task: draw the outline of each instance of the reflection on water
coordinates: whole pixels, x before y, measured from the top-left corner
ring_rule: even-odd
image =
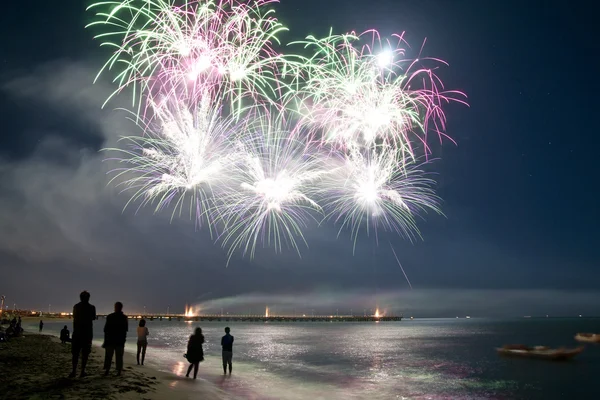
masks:
[[[178,376],[181,376],[185,370],[186,366],[185,363],[180,361],[181,362],[176,362],[173,366],[172,373]]]
[[[184,362],[180,361],[173,364],[173,368],[172,368],[171,372],[177,376],[182,376],[184,373],[186,366]],[[169,386],[174,388],[178,385],[179,381],[180,380],[173,380],[169,385]]]
[[[408,398],[425,399],[556,399],[569,392],[572,398],[600,398],[597,387],[591,384],[600,372],[600,348],[589,348],[573,363],[547,363],[528,360],[510,360],[499,358],[493,348],[504,343],[523,343],[557,345],[571,345],[573,332],[598,330],[594,320],[516,320],[510,321],[466,319],[453,320],[421,320],[378,323],[251,323],[148,321],[150,333],[147,363],[164,371],[183,376],[187,365],[183,357],[189,335],[200,325],[206,338],[205,361],[200,366],[199,376],[231,394],[248,399],[370,399],[376,400]],[[233,375],[230,379],[222,376],[220,340],[226,323],[235,337]],[[95,324],[97,338],[101,337],[103,320]],[[135,351],[135,341],[129,341],[126,346],[128,351]],[[56,334],[63,325],[57,324]]]

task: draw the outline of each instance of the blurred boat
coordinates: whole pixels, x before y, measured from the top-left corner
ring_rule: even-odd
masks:
[[[600,334],[586,333],[577,333],[575,336],[575,340],[582,342],[596,343],[600,343]]]
[[[524,345],[506,345],[501,348],[496,348],[497,352],[501,355],[530,358],[553,360],[567,360],[572,358],[583,351],[584,347],[582,346],[572,349],[568,349],[562,348],[554,349],[544,346],[528,347]]]

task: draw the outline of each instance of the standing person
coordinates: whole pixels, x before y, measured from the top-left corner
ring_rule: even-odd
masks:
[[[72,344],[72,372],[69,377],[75,378],[79,355],[81,352],[82,356],[81,373],[80,377],[86,377],[85,369],[91,349],[93,334],[93,322],[96,318],[96,311],[95,307],[89,303],[90,295],[86,290],[80,293],[80,302],[73,307],[73,332],[71,340]]]
[[[122,311],[124,305],[120,302],[116,302],[114,308],[115,312],[106,316],[106,323],[104,329],[104,335],[105,361],[104,363],[105,375],[108,375],[112,362],[113,354],[115,354],[115,359],[117,375],[120,375],[123,368],[123,361],[124,347],[128,330],[128,322],[127,317]]]
[[[190,363],[186,376],[188,378],[190,373],[193,367],[194,369],[194,379],[196,379],[199,366],[199,363],[204,360],[203,353],[203,349],[204,337],[202,331],[200,327],[195,329],[195,333],[191,335],[188,342],[186,358]]]
[[[145,319],[141,319],[137,328],[137,364],[140,365],[140,352],[141,354],[141,365],[145,364],[144,363],[147,345],[147,337],[149,334],[148,328],[146,327],[146,323]]]
[[[229,373],[231,376],[232,368],[232,346],[234,341],[234,337],[230,333],[230,328],[226,326],[225,331],[226,334],[222,337],[221,341],[222,349],[222,354],[223,370],[225,375],[227,372],[227,365],[229,368]]]
[[[40,320],[39,325],[39,332],[41,333],[43,329],[44,324],[42,320]]]

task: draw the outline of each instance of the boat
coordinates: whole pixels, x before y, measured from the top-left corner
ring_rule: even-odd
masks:
[[[569,360],[584,350],[584,346],[571,349],[562,348],[554,349],[544,346],[529,347],[524,345],[506,345],[501,348],[496,348],[497,352],[501,355],[530,358],[553,360]]]
[[[575,336],[575,340],[582,342],[596,343],[600,343],[600,334],[588,333],[577,333]]]

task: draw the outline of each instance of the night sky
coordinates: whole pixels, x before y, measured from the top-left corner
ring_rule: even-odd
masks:
[[[600,314],[599,236],[597,134],[599,32],[593,10],[560,1],[398,0],[284,0],[276,8],[280,20],[291,30],[281,40],[297,40],[308,34],[325,35],[331,26],[337,32],[375,28],[385,34],[404,31],[411,47],[406,55],[416,57],[425,38],[424,55],[441,58],[451,64],[438,73],[448,88],[466,92],[470,106],[447,106],[448,133],[459,145],[447,141],[437,153],[436,171],[445,217],[429,215],[419,225],[425,241],[412,244],[393,235],[382,234],[377,248],[373,237],[361,236],[354,256],[348,233],[337,238],[334,226],[306,231],[309,248],[302,249],[302,259],[290,250],[276,256],[272,248],[261,250],[254,261],[235,256],[227,268],[225,251],[185,216],[169,222],[170,213],[153,215],[151,210],[122,209],[129,196],[108,185],[106,154],[98,150],[114,145],[120,135],[139,133],[115,108],[129,100],[121,98],[103,110],[99,107],[114,87],[105,80],[93,86],[92,81],[108,54],[84,27],[94,15],[85,12],[86,2],[40,2],[26,6],[15,1],[4,4],[0,61],[0,222],[0,291],[7,296],[7,305],[67,311],[85,288],[100,311],[108,311],[115,300],[124,301],[126,312],[139,312],[144,305],[151,311],[183,311],[184,303],[203,303],[205,307],[258,312],[267,304],[328,312],[333,308],[372,308],[378,303],[391,312],[422,316],[558,314]],[[413,286],[411,291],[387,244],[391,241]]]

